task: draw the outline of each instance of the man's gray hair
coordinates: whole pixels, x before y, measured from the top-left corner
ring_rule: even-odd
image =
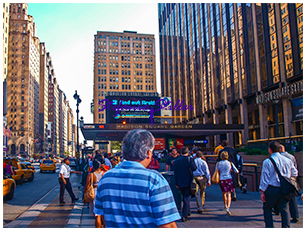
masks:
[[[148,156],[147,152],[154,149],[154,141],[155,141],[154,137],[150,131],[139,129],[135,129],[137,130],[131,130],[127,132],[123,139],[122,152],[123,150],[123,158],[127,160],[133,160],[131,161],[139,160],[143,160]]]

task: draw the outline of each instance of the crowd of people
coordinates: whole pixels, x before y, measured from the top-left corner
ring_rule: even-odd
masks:
[[[169,184],[165,178],[156,170],[160,167],[158,155],[154,156],[153,152],[154,146],[154,137],[149,131],[139,129],[130,131],[124,136],[121,154],[111,156],[107,153],[102,154],[101,150],[96,150],[92,156],[88,156],[86,162],[87,173],[84,194],[93,186],[94,198],[89,202],[90,213],[95,215],[95,227],[102,227],[132,228],[139,227],[177,227],[175,221],[180,220],[185,223],[190,215],[190,203],[192,196],[195,196],[198,213],[203,213],[205,204],[205,191],[212,183],[212,177],[207,162],[201,149],[196,147],[191,148],[184,147],[179,150],[172,148],[169,153],[164,153],[166,160],[166,171],[173,171],[176,187],[182,192],[183,204],[181,215],[179,213]],[[260,183],[261,199],[263,203],[263,214],[266,227],[273,227],[272,213],[281,214],[282,220],[282,227],[290,227],[290,214],[293,222],[298,222],[298,215],[296,197],[292,198],[290,202],[283,197],[280,191],[280,181],[269,158],[263,162],[261,179]],[[229,146],[227,141],[223,141],[214,151],[217,156],[215,170],[219,172],[220,188],[226,214],[231,215],[230,207],[232,201],[237,200],[235,188],[240,188],[246,194],[246,182],[243,177],[243,159],[237,153],[233,147]],[[282,175],[289,177],[297,177],[297,164],[294,156],[285,152],[284,147],[274,140],[269,146],[269,152],[274,160]],[[194,180],[197,185],[197,190],[193,193],[191,185]],[[64,176],[66,167],[60,168],[60,177],[62,170]],[[70,198],[74,201],[76,199],[72,193]],[[65,186],[69,193],[70,188]],[[84,199],[84,204],[89,203]]]

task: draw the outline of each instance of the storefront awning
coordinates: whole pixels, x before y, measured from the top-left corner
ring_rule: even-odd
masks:
[[[204,137],[202,136],[211,136],[215,135],[242,131],[244,128],[244,124],[124,124],[85,124],[81,129],[83,135],[86,140],[91,140],[96,141],[103,140],[118,141],[122,141],[123,137],[129,130],[136,129],[144,129],[148,130],[153,134],[155,138],[178,138],[199,139]]]

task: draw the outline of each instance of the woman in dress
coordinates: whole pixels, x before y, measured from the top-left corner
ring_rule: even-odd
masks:
[[[234,189],[233,184],[233,180],[231,175],[231,171],[236,171],[234,172],[239,173],[238,169],[236,168],[234,164],[228,161],[228,152],[224,151],[220,155],[221,161],[217,163],[216,168],[216,170],[219,170],[220,185],[221,191],[222,189],[222,194],[224,205],[224,210],[228,213],[226,214],[231,215],[230,209],[231,201],[231,193]]]
[[[94,191],[96,196],[97,191],[97,187],[99,182],[103,175],[105,171],[103,171],[104,167],[104,159],[98,159],[100,160],[95,159],[93,162],[93,167],[90,173],[88,174],[86,182],[85,187],[84,193],[88,190],[91,183],[93,184]],[[98,215],[94,214],[93,210],[94,210],[95,201],[95,197],[90,203],[89,201],[89,213],[95,215],[95,227],[97,228],[101,228],[103,225],[104,227],[104,221],[103,223],[100,215]],[[83,198],[83,203],[86,204],[86,203]]]

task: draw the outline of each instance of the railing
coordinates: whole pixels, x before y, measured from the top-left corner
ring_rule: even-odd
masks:
[[[255,174],[255,178],[256,182],[255,181],[256,187],[256,191],[260,190],[259,189],[259,185],[258,172],[258,164],[254,163],[243,163],[243,166],[250,167],[254,167]]]

